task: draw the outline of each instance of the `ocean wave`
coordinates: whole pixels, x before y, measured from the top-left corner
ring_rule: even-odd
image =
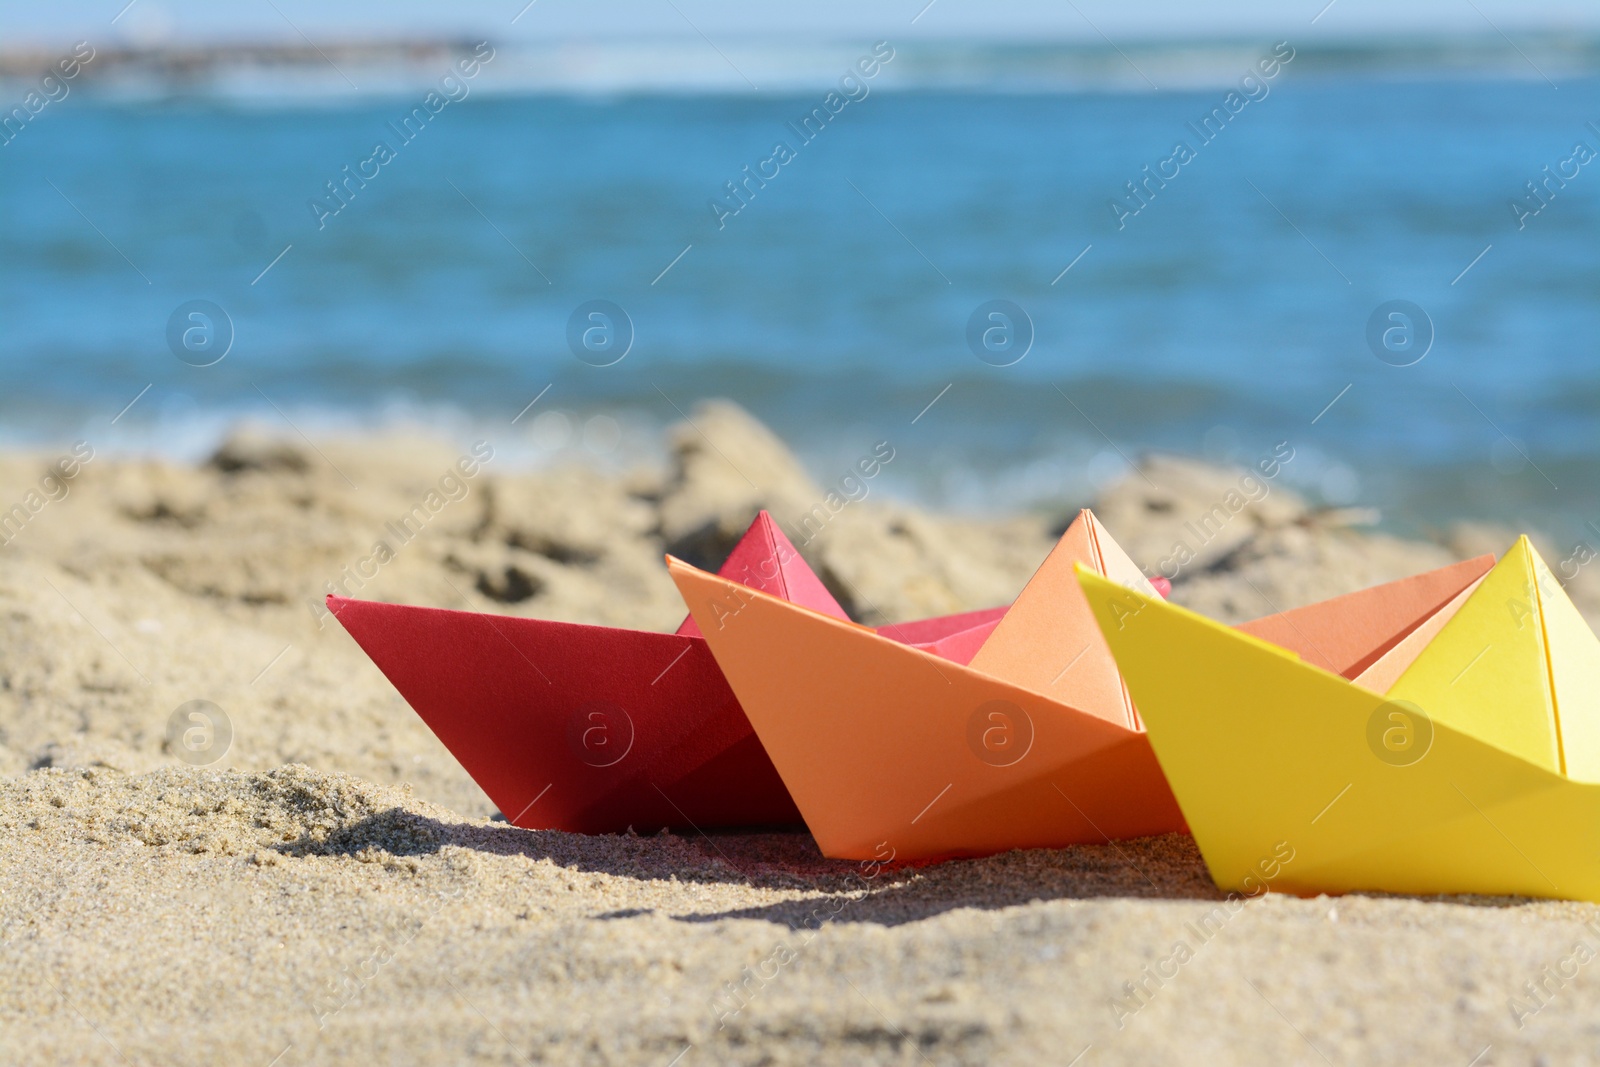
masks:
[[[341,107],[358,98],[385,98],[425,91],[460,57],[470,55],[476,42],[431,40],[294,46],[231,44],[102,49],[80,80],[85,91],[136,101],[178,96],[207,98],[248,106]],[[478,90],[487,95],[570,95],[598,97],[633,95],[796,94],[830,89],[867,42],[781,43],[763,40],[723,42],[711,60],[704,41],[696,40],[578,40],[547,44],[492,42],[501,58]],[[992,43],[918,39],[893,43],[902,57],[874,88],[886,91],[944,91],[1060,94],[1190,91],[1229,86],[1251,67],[1270,41],[1132,42],[1117,46],[1060,42]],[[1296,42],[1296,77],[1566,79],[1600,75],[1600,37],[1537,34],[1514,41],[1499,36]],[[0,90],[9,98],[25,92],[57,57],[43,51],[0,52]]]

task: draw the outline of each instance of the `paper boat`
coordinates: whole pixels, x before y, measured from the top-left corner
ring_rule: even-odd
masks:
[[[508,819],[520,827],[593,833],[797,823],[800,816],[691,618],[670,634],[371,602],[330,596],[329,609]],[[718,573],[848,624],[844,612],[766,512],[760,513]],[[1005,610],[1001,608],[902,625],[901,634],[930,648],[970,628],[991,625]]]
[[[1525,537],[1485,576],[1460,591],[1351,681],[1282,649],[1084,569],[1079,578],[1144,719],[1152,744],[1218,887],[1252,894],[1268,888],[1306,895],[1364,890],[1425,894],[1522,895],[1600,902],[1600,643]]]
[[[1156,596],[1156,591],[1089,512],[1082,513],[965,665],[814,610],[748,589],[670,558],[669,571],[824,854],[834,858],[924,860],[1157,834],[1182,829],[1184,823],[1072,572],[1076,562]]]

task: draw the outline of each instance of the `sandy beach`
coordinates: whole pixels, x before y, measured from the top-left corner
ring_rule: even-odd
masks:
[[[1414,542],[1372,532],[1361,510],[1316,510],[1280,484],[1259,481],[1200,538],[1188,531],[1240,489],[1243,472],[1157,455],[1095,500],[1061,500],[1053,512],[985,520],[928,513],[870,492],[835,505],[782,442],[731,403],[709,402],[667,433],[661,464],[614,475],[579,466],[517,471],[486,442],[400,438],[302,441],[243,426],[207,462],[192,466],[62,450],[0,458],[0,737],[0,1062],[121,1064],[548,1063],[620,1064],[1435,1063],[1466,1066],[1600,1062],[1600,993],[1586,969],[1600,951],[1600,907],[1547,901],[1386,897],[1224,899],[1186,835],[877,872],[823,859],[804,832],[591,837],[511,828],[321,605],[324,593],[657,630],[676,627],[684,609],[660,561],[664,551],[713,567],[763,505],[791,532],[818,510],[804,554],[855,619],[874,624],[1007,603],[1078,508],[1089,504],[1139,563],[1155,569],[1179,556],[1172,599],[1233,623],[1507,546],[1517,531],[1461,524]],[[215,705],[212,746],[197,753],[173,742],[172,715],[193,700]],[[1583,569],[1567,589],[1592,621],[1600,617],[1600,578]],[[1552,566],[1567,555],[1529,530]]]

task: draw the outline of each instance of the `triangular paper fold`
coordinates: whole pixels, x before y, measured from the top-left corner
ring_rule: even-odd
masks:
[[[1482,581],[1481,577],[1474,581],[1353,678],[1355,682],[1375,692],[1386,693],[1420,655],[1422,651],[1455,615]]]
[[[1569,778],[1586,782],[1600,782],[1600,641],[1577,610],[1554,575],[1536,553],[1532,556],[1541,617],[1544,622],[1547,658],[1551,674],[1551,689],[1558,721],[1565,772]]]
[[[1387,693],[1388,697],[1417,704],[1436,723],[1447,724],[1553,772],[1562,773],[1559,736],[1550,685],[1550,670],[1546,654],[1543,617],[1534,580],[1533,550],[1525,537],[1514,545]]]
[[[1073,521],[994,630],[971,659],[972,668],[1130,728],[1136,725],[1136,719],[1111,655],[1076,582],[1073,566],[1081,563],[1115,580],[1155,595],[1152,585],[1087,509]]]
[[[718,573],[748,586],[840,619],[848,619],[848,615],[807,564],[767,511],[762,510],[732,551]],[[692,616],[686,616],[675,633],[687,636],[699,636],[699,629]]]

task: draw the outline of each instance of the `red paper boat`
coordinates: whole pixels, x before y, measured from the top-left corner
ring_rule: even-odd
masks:
[[[328,608],[511,822],[526,828],[596,833],[800,823],[800,815],[691,618],[669,634],[329,597]],[[761,511],[717,574],[840,619],[849,619],[769,515]],[[1004,607],[884,627],[884,635],[965,662],[1002,615]]]

